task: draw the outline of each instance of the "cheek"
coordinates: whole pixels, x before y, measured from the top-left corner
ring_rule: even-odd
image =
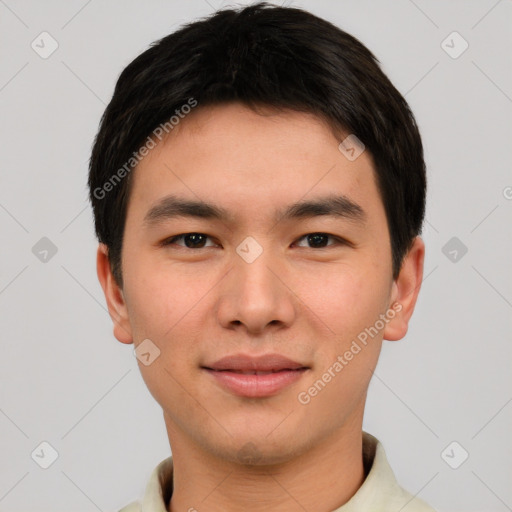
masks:
[[[178,283],[175,283],[170,275],[166,275],[156,270],[152,264],[144,265],[141,261],[140,265],[127,265],[126,272],[125,286],[128,310],[131,325],[137,342],[145,338],[160,340],[165,332],[172,327],[183,303],[176,300],[176,292]]]
[[[377,274],[371,272],[368,266],[358,268],[347,265],[339,265],[335,268],[331,267],[319,268],[318,272],[310,272],[309,276],[301,280],[299,296],[305,307],[309,308],[329,329],[330,334],[336,333],[341,336],[353,333],[354,329],[365,327],[369,321],[374,321],[374,317],[379,314],[383,301],[384,290]]]
[[[384,312],[386,291],[381,275],[369,273],[370,267],[365,267],[365,271],[355,272],[353,268],[346,268],[336,272],[330,271],[329,276],[319,280],[320,285],[303,300],[315,314],[309,317],[314,318],[319,330],[325,333],[323,341],[316,343],[315,359],[317,364],[317,371],[321,374],[333,366],[339,356],[343,356],[347,363],[340,372],[335,372],[337,376],[329,386],[330,392],[323,393],[324,397],[334,398],[334,389],[338,400],[344,397],[351,402],[350,393],[365,388],[378,359],[381,345],[382,330],[375,331],[375,326],[380,314]],[[343,390],[351,390],[347,396]],[[304,293],[309,288],[305,286]]]
[[[316,370],[312,376],[309,389],[317,396],[312,401],[319,417],[323,416],[326,423],[336,423],[339,419],[334,419],[329,412],[334,402],[338,411],[352,411],[360,404],[378,360],[381,347],[382,330],[372,330],[383,311],[384,298],[386,294],[385,284],[375,275],[346,271],[339,279],[326,281],[322,287],[317,289],[315,305],[310,307],[330,330],[326,338],[318,343],[315,355]]]
[[[197,338],[197,329],[201,324],[198,320],[195,306],[204,293],[191,287],[189,277],[184,278],[181,272],[161,269],[154,262],[150,265],[140,265],[135,272],[135,265],[131,266],[130,280],[126,282],[128,310],[135,340],[135,349],[143,340],[150,339],[160,351],[158,357],[147,366],[138,360],[139,369],[148,389],[157,402],[162,405],[179,404],[187,400],[187,393],[182,387],[186,383],[187,391],[194,392],[185,370],[189,369],[194,352],[191,348]]]
[[[183,267],[173,266],[147,258],[146,262],[142,259],[136,264],[132,264],[126,275],[131,277],[126,283],[130,320],[137,342],[147,338],[155,340],[159,347],[165,348],[172,347],[172,353],[176,356],[182,344],[172,342],[176,339],[183,339],[183,332],[186,338],[191,341],[195,338],[195,330],[203,324],[200,318],[201,312],[201,304],[205,304],[204,297],[212,286],[212,280],[197,273],[188,272]]]

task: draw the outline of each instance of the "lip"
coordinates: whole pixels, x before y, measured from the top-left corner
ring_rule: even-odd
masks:
[[[268,354],[261,356],[251,356],[244,354],[227,356],[213,363],[201,367],[206,371],[224,388],[239,396],[256,398],[275,395],[286,387],[299,380],[309,367],[303,365],[279,354]]]
[[[239,396],[251,398],[258,398],[267,397],[275,395],[285,388],[293,383],[298,381],[307,370],[306,368],[294,370],[283,370],[263,375],[247,374],[236,373],[232,371],[226,370],[218,371],[204,368],[222,387]]]
[[[273,353],[257,356],[252,356],[245,354],[236,354],[224,357],[211,364],[204,365],[203,367],[214,370],[220,371],[224,370],[241,371],[269,371],[292,370],[296,370],[300,368],[305,368],[306,366],[279,354]]]

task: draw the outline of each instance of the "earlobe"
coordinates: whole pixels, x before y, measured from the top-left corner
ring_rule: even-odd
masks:
[[[423,279],[423,272],[425,249],[425,244],[418,235],[415,239],[411,248],[405,257],[399,275],[392,285],[391,300],[389,308],[395,311],[395,314],[385,327],[383,335],[383,339],[394,341],[402,339],[407,333],[409,321],[413,313]]]
[[[127,344],[133,343],[133,339],[126,304],[124,298],[123,292],[119,287],[113,276],[108,256],[108,247],[104,244],[100,242],[97,252],[97,274],[105,296],[109,313],[113,322],[113,331],[114,335],[118,341]]]

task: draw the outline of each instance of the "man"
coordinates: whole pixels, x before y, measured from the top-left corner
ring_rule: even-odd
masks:
[[[360,42],[333,25],[302,10],[259,4],[236,10],[225,10],[188,25],[155,43],[124,69],[103,117],[90,160],[89,188],[99,242],[97,268],[118,341],[135,345],[140,369],[149,390],[162,408],[173,457],[163,460],[151,475],[142,500],[123,508],[123,512],[234,511],[428,511],[433,509],[398,485],[378,439],[361,430],[367,389],[384,340],[399,340],[405,336],[422,281],[425,247],[420,235],[425,209],[426,179],[421,138],[407,103],[381,71],[375,58]]]

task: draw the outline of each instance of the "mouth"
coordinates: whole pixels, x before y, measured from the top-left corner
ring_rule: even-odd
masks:
[[[281,372],[294,371],[298,371],[306,368],[292,369],[286,368],[267,371],[251,370],[236,370],[232,369],[216,370],[209,368],[205,367],[205,369],[210,369],[208,370],[223,372],[227,372],[244,375],[267,375]]]
[[[241,354],[225,357],[210,365],[200,367],[205,371],[224,389],[238,396],[254,398],[272,396],[277,394],[285,388],[298,381],[310,368],[278,354],[272,354],[256,357]]]

